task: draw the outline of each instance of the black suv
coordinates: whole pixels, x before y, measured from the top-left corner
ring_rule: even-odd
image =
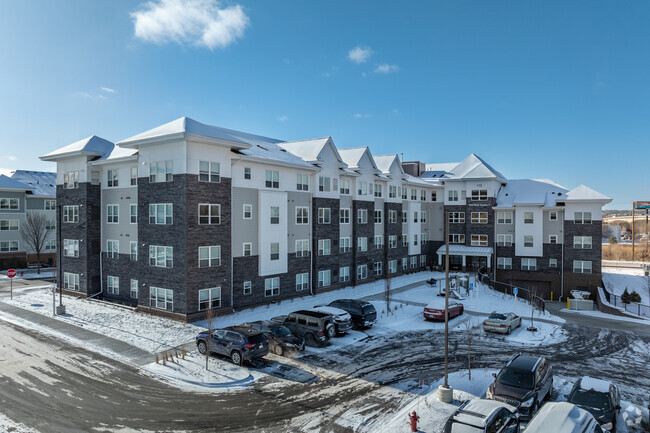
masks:
[[[530,419],[539,408],[543,400],[550,397],[553,386],[553,369],[544,357],[534,357],[518,354],[510,360],[498,375],[494,374],[495,380],[489,387],[486,393],[487,398],[507,403],[518,408],[522,419]]]
[[[280,316],[270,319],[273,321],[284,325],[293,333],[298,336],[304,338],[307,345],[321,347],[327,344],[328,339],[333,338],[336,333],[333,316],[329,314],[313,311],[302,310],[291,313],[286,316]]]
[[[245,323],[240,326],[246,326],[263,332],[269,339],[270,351],[279,356],[287,354],[294,356],[304,349],[304,339],[293,335],[289,329],[285,326],[276,322],[265,320],[261,320],[255,322]]]
[[[375,307],[370,303],[362,300],[344,299],[332,301],[328,306],[338,308],[346,311],[350,314],[353,324],[358,328],[367,328],[372,326],[377,321],[377,313]]]
[[[204,355],[208,349],[210,354],[214,353],[230,357],[233,363],[238,365],[242,365],[244,361],[250,361],[253,359],[260,358],[268,354],[269,348],[268,338],[261,331],[243,326],[233,326],[222,329],[210,331],[208,330],[200,332],[196,337],[197,350]]]
[[[591,413],[598,422],[604,431],[612,433],[616,432],[616,423],[617,413],[621,410],[620,401],[620,393],[617,386],[609,382],[585,376],[579,379],[574,385],[570,393],[565,396],[568,402],[574,404]]]

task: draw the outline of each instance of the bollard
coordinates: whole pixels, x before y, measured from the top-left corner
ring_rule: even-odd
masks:
[[[553,301],[553,291],[551,291],[550,294],[550,299],[552,303]]]
[[[567,310],[570,310],[570,298],[567,297]]]

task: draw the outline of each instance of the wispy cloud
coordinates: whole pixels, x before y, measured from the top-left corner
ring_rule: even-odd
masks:
[[[348,51],[348,59],[354,63],[360,64],[365,63],[369,59],[373,52],[370,47],[364,47],[358,46]]]
[[[388,74],[398,72],[400,69],[398,65],[394,64],[380,64],[375,68],[374,73],[383,74]]]
[[[15,161],[17,159],[16,156],[8,156],[5,158],[11,161]]]
[[[280,122],[286,122],[288,119],[289,118],[285,115],[281,116],[277,118]]]
[[[371,114],[363,113],[356,113],[352,116],[355,118],[359,119],[364,118],[369,118],[373,116]]]
[[[115,90],[111,88],[105,87],[100,87],[100,90],[107,93],[115,93]]]
[[[339,69],[338,67],[334,66],[332,66],[329,70],[321,74],[323,77],[330,78],[334,76],[335,76]]]
[[[77,91],[79,92],[74,92],[73,95],[74,97],[88,99],[92,99],[93,97],[90,93],[81,91]]]
[[[216,0],[159,0],[145,2],[140,10],[130,14],[134,21],[136,37],[145,41],[160,44],[171,42],[201,46],[211,49],[224,48],[243,36],[244,31],[248,26],[250,21],[240,4],[221,8]]]
[[[396,108],[392,110],[392,113],[396,116],[400,116],[401,114],[401,112]]]

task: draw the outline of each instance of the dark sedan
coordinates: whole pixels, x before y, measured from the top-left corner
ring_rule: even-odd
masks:
[[[200,332],[196,337],[197,350],[203,355],[207,351],[229,357],[236,365],[242,365],[244,361],[248,361],[265,356],[269,351],[269,345],[268,338],[265,334],[258,330],[243,326],[233,326],[222,329],[210,331],[208,330]]]
[[[279,356],[287,355],[294,356],[304,349],[305,345],[304,339],[293,335],[287,327],[276,322],[264,320],[257,321],[243,324],[240,326],[246,326],[263,332],[269,339],[269,348],[271,352]]]

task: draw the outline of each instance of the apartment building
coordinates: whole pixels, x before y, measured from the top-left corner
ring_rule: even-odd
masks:
[[[0,175],[0,269],[15,267],[21,268],[36,261],[35,252],[29,243],[21,236],[20,229],[24,224],[29,213],[37,213],[45,215],[47,227],[50,231],[47,236],[41,252],[41,262],[45,264],[54,264],[56,252],[56,214],[55,173],[23,170],[15,170],[6,175]]]

